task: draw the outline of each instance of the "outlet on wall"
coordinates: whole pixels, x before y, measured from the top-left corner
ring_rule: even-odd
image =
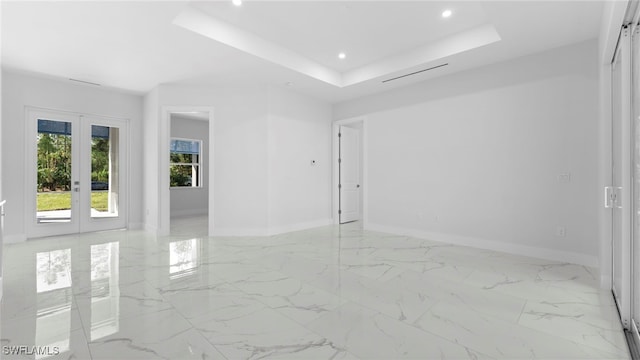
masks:
[[[558,226],[556,230],[556,236],[561,237],[566,237],[566,228],[563,226]]]
[[[558,175],[558,181],[561,183],[570,183],[571,181],[571,174],[569,173],[562,173]]]

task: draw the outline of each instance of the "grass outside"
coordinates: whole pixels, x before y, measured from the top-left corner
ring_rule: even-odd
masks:
[[[71,206],[71,192],[44,192],[37,194],[37,211],[69,210]],[[108,211],[108,191],[92,191],[91,196],[91,207],[98,211]]]

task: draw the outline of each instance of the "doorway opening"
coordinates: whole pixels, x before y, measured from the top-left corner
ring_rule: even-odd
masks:
[[[339,224],[358,222],[365,222],[366,200],[365,180],[366,175],[365,144],[365,122],[362,118],[339,121],[334,124],[334,144],[333,148],[334,168],[333,205],[334,223]]]
[[[176,110],[169,113],[169,172],[169,233],[176,236],[199,237],[207,236],[209,232],[209,217],[210,185],[209,177],[211,173],[209,156],[210,152],[210,112],[197,110],[191,111],[180,111]]]

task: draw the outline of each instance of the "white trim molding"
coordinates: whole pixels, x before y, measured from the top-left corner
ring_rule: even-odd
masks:
[[[169,185],[169,145],[171,137],[170,118],[172,113],[206,112],[209,116],[208,122],[209,128],[209,154],[203,154],[208,163],[202,165],[208,167],[209,175],[208,185],[209,190],[208,209],[208,232],[209,236],[215,236],[214,225],[214,196],[215,192],[214,175],[215,143],[214,120],[214,107],[210,106],[185,105],[183,106],[161,106],[158,129],[159,148],[158,193],[158,213],[159,223],[156,233],[161,236],[168,236],[170,233],[170,193],[171,189]]]
[[[11,235],[3,235],[3,242],[5,245],[8,244],[21,243],[26,241],[27,239],[27,235],[25,234],[15,234]]]
[[[368,168],[367,164],[368,158],[367,154],[368,148],[366,115],[358,117],[334,121],[332,125],[332,187],[332,214],[333,224],[339,224],[339,192],[338,188],[339,180],[339,166],[338,161],[339,155],[339,143],[338,134],[340,130],[340,126],[352,124],[361,123],[362,125],[361,135],[362,167],[361,181],[363,185],[361,191],[362,200],[361,219],[363,222],[367,222],[368,194],[367,190],[368,178]]]
[[[371,223],[367,223],[364,230],[381,232],[402,235],[445,243],[476,248],[501,252],[515,255],[519,255],[548,260],[574,264],[597,268],[598,266],[598,260],[597,256],[546,248],[535,247],[479,238],[455,235],[442,233],[428,232],[414,229],[395,227]]]
[[[221,237],[265,237],[298,231],[306,230],[325,226],[332,225],[333,220],[329,218],[330,219],[322,219],[313,221],[266,228],[228,228],[224,229],[216,228],[212,236]]]
[[[326,226],[333,224],[333,220],[329,218],[330,219],[324,219],[313,221],[293,224],[275,227],[270,227],[268,230],[268,235],[271,236],[286,233],[304,230]]]

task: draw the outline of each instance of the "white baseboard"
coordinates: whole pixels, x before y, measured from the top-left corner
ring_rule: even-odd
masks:
[[[208,208],[203,208],[205,209],[191,209],[175,210],[171,211],[170,217],[173,218],[178,218],[195,216],[206,215],[208,214]]]
[[[268,236],[268,230],[263,228],[219,228],[215,228],[212,236],[225,237],[247,237],[252,236],[259,237]]]
[[[270,227],[268,231],[268,236],[281,234],[291,232],[305,230],[325,226],[331,225],[334,221],[330,218],[324,219],[301,223],[287,225],[275,227]]]
[[[140,230],[145,228],[143,223],[133,222],[135,223],[129,223],[128,228],[130,230]]]
[[[152,225],[148,224],[144,224],[144,228],[143,226],[144,231],[145,231],[151,234],[156,235],[158,234],[159,230],[158,228]]]
[[[387,226],[368,222],[363,226],[366,230],[382,232],[403,235],[458,245],[472,247],[518,255],[526,256],[555,261],[564,262],[598,268],[598,257],[580,253],[568,252],[559,250],[507,243],[503,242],[478,238],[439,233],[425,232],[420,230]]]
[[[324,219],[301,223],[265,228],[223,228],[215,228],[213,236],[227,236],[232,237],[251,236],[260,237],[277,235],[285,233],[310,229],[330,225],[332,224],[332,219]]]
[[[3,284],[2,277],[0,277],[0,300],[2,299],[3,291]]]
[[[18,243],[24,242],[28,239],[27,238],[26,234],[18,234],[6,235],[7,234],[3,235],[3,243],[5,244]]]
[[[610,291],[612,287],[612,282],[611,275],[610,273],[608,274],[601,274],[600,279],[600,288],[604,290],[608,290]]]

